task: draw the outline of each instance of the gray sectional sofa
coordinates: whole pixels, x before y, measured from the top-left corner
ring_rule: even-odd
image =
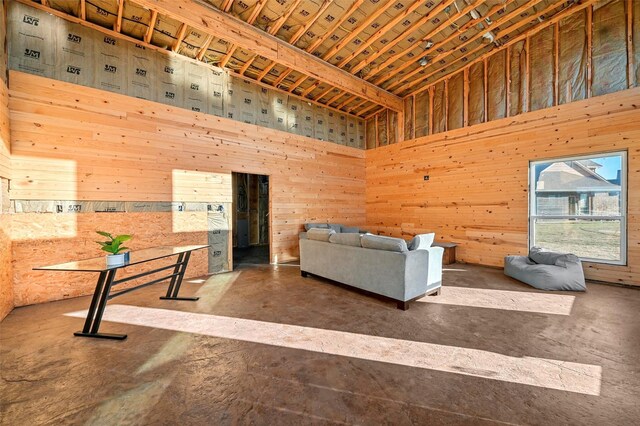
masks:
[[[370,292],[390,298],[396,301],[399,309],[406,310],[409,302],[427,295],[436,295],[440,292],[442,277],[442,263],[443,249],[439,247],[432,247],[433,234],[417,235],[408,246],[405,240],[368,234],[348,233],[337,233],[331,229],[312,229],[308,232],[300,234],[300,267],[303,278],[310,274],[319,276]]]
[[[306,231],[308,231],[311,229],[331,229],[338,233],[356,233],[363,234],[368,232],[358,227],[353,227],[340,224],[326,223],[306,223],[304,226]]]

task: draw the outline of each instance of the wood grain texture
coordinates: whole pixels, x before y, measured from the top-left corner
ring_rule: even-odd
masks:
[[[14,308],[14,294],[12,272],[13,272],[12,261],[12,244],[10,236],[12,221],[12,216],[4,213],[8,210],[8,183],[7,179],[0,178],[0,321]]]
[[[269,175],[271,190],[271,257],[274,262],[292,261],[298,258],[298,235],[307,221],[325,221],[362,226],[365,215],[365,184],[364,151],[291,134],[93,89],[11,71],[10,106],[13,135],[12,172],[14,178],[10,195],[12,199],[230,202],[231,198],[231,171]],[[135,226],[139,248],[159,244],[150,230],[157,230],[173,244],[192,244],[205,242],[204,228],[193,228],[191,222],[178,222],[177,215],[147,214],[148,219],[131,215],[110,213],[97,215],[15,214],[13,228],[16,298],[18,305],[83,294],[92,286],[93,277],[67,290],[53,289],[31,290],[54,278],[62,286],[63,278],[37,276],[27,271],[36,256],[41,265],[64,260],[55,250],[59,243],[69,258],[95,250],[92,241],[95,226],[112,219],[114,228],[125,229]],[[194,263],[192,276],[206,273],[206,267]]]
[[[402,99],[382,89],[328,63],[270,34],[266,33],[243,21],[218,10],[191,0],[139,0],[137,3],[150,9],[157,10],[210,35],[216,36],[275,62],[314,78],[328,83],[344,91],[361,97],[388,108],[398,111],[402,111]]]
[[[628,267],[589,263],[585,264],[586,276],[594,280],[640,285],[640,135],[638,102],[640,89],[636,88],[599,97],[407,141],[397,144],[366,151],[367,194],[367,229],[389,235],[407,238],[417,233],[436,232],[438,241],[458,242],[457,259],[466,262],[502,267],[504,256],[510,254],[526,254],[528,249],[528,161],[611,151],[628,150]],[[423,175],[431,175],[428,182],[423,181]]]

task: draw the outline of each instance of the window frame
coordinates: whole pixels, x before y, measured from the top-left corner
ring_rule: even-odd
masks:
[[[621,266],[627,266],[628,242],[628,207],[627,203],[628,195],[628,154],[627,150],[618,151],[602,152],[593,154],[577,155],[570,156],[531,160],[529,161],[528,188],[529,195],[528,200],[528,218],[529,222],[528,231],[528,245],[531,249],[535,244],[535,225],[536,219],[572,219],[595,220],[620,220],[621,235],[620,236],[620,260],[611,260],[580,257],[581,260],[585,262]],[[620,184],[621,188],[621,211],[619,216],[581,216],[576,214],[572,215],[558,215],[538,216],[536,210],[535,171],[537,165],[555,162],[586,160],[614,156],[621,156],[621,180]]]

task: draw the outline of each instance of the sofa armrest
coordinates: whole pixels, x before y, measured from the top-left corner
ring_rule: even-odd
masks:
[[[443,260],[444,248],[435,246],[432,246],[424,250],[429,253],[428,260],[429,269],[428,272],[428,284],[430,285],[434,283],[442,281],[442,264]]]
[[[440,247],[430,247],[425,249],[410,251],[403,254],[406,256],[405,269],[405,300],[409,300],[437,288],[441,285],[442,277],[442,260],[444,249]]]

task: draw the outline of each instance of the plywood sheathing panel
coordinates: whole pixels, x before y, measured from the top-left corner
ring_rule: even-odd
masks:
[[[558,84],[559,88],[559,104],[563,104],[584,99],[586,98],[586,76],[588,56],[587,53],[587,42],[586,11],[582,11],[561,20],[559,24],[559,80]]]
[[[468,115],[469,119],[469,125],[478,124],[484,122],[485,89],[484,86],[484,62],[479,62],[470,66],[469,71],[469,92],[468,99],[469,111]]]
[[[530,82],[530,110],[533,111],[553,106],[554,100],[554,28],[551,26],[533,35],[530,41],[530,68],[529,72]]]
[[[625,4],[624,0],[615,0],[611,1],[602,1],[593,6],[593,50],[592,54],[593,68],[592,93],[596,96],[623,90],[627,87],[626,21]]]

